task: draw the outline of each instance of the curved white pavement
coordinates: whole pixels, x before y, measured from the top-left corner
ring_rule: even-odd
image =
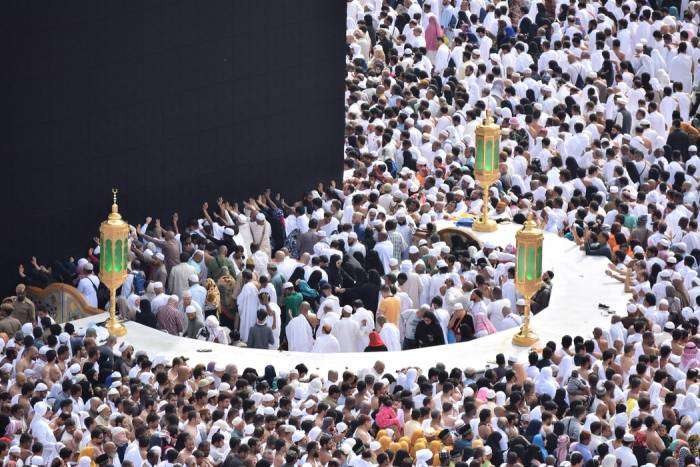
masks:
[[[220,345],[168,335],[133,322],[126,322],[128,333],[124,338],[138,350],[144,350],[152,357],[161,356],[169,360],[177,356],[187,356],[190,364],[207,363],[212,361],[236,364],[238,368],[252,367],[260,372],[270,363],[278,370],[287,370],[302,362],[312,371],[326,373],[328,369],[357,371],[372,366],[376,360],[384,361],[387,370],[397,370],[409,367],[419,367],[425,371],[437,362],[442,362],[449,368],[455,367],[483,369],[495,360],[495,354],[516,355],[523,359],[529,350],[511,345],[511,339],[518,329],[504,331],[469,342],[398,352],[318,354],[251,349]],[[590,336],[594,327],[609,328],[611,318],[598,310],[599,302],[608,305],[612,311],[623,314],[629,297],[621,283],[604,274],[608,263],[605,258],[585,256],[573,242],[545,232],[543,252],[543,270],[554,271],[553,287],[549,307],[532,318],[531,325],[540,337],[538,346],[551,339],[558,343],[563,334]],[[489,240],[501,246],[515,243],[515,232],[522,226],[514,224],[501,224],[498,231],[491,233],[481,233],[463,229],[481,241]],[[75,321],[78,326],[104,321],[105,314]],[[454,226],[451,222],[440,222],[439,227]],[[204,348],[210,352],[200,352]]]

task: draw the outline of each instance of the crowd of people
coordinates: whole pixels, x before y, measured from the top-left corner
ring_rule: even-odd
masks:
[[[221,198],[181,224],[177,213],[167,222],[149,218],[131,227],[129,273],[116,301],[121,316],[174,335],[257,348],[313,352],[395,351],[464,341],[521,325],[523,302],[514,285],[514,251],[487,243],[479,247],[439,239],[435,222],[480,215],[485,194],[474,173],[475,130],[490,115],[501,129],[498,181],[488,189],[489,216],[500,223],[534,219],[544,231],[570,238],[586,254],[610,259],[609,275],[624,283],[631,296],[626,313],[612,316],[610,327],[544,344],[524,361],[499,354],[492,369],[444,368],[437,353],[433,368],[386,372],[380,354],[372,369],[314,374],[305,367],[257,369],[219,363],[191,366],[184,357],[166,361],[109,336],[99,326],[77,331],[71,323],[60,325],[27,298],[26,285],[45,286],[54,280],[73,284],[90,306],[104,307],[107,297],[98,276],[100,250],[96,242],[84,258],[42,265],[35,259],[19,267],[20,286],[0,307],[0,458],[3,466],[311,466],[469,466],[566,465],[575,466],[696,465],[700,460],[699,362],[700,272],[698,113],[700,85],[700,2],[648,0],[486,2],[482,0],[348,0],[345,157],[343,180],[320,185],[292,204],[268,191],[239,205]],[[535,313],[547,306],[553,275],[548,270],[532,306]]]

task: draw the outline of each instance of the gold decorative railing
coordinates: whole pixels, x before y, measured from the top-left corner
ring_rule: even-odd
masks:
[[[34,302],[36,310],[47,310],[57,323],[63,323],[93,315],[104,313],[104,310],[88,305],[82,294],[74,287],[67,284],[59,283],[52,283],[44,289],[32,286],[27,287],[27,296]]]

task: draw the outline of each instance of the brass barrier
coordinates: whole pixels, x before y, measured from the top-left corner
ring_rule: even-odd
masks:
[[[93,315],[104,313],[105,311],[87,304],[82,294],[74,287],[70,285],[62,283],[52,283],[44,289],[32,286],[27,286],[27,296],[34,302],[36,310],[47,310],[57,323],[63,323]]]

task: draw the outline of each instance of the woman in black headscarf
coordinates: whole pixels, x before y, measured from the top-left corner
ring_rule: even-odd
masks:
[[[328,281],[332,288],[334,294],[337,294],[336,290],[340,288],[341,289],[349,285],[355,284],[353,280],[342,268],[342,260],[340,255],[334,254],[330,258],[328,267],[326,271],[328,276]]]
[[[146,299],[141,299],[139,306],[140,311],[135,315],[135,321],[140,324],[156,329],[158,328],[156,318],[154,314],[151,309],[151,305],[150,301]]]
[[[416,327],[415,336],[418,348],[445,344],[443,332],[434,313],[431,311],[427,311]]]
[[[345,301],[348,303],[352,302],[357,299],[361,300],[365,308],[372,311],[374,313],[376,313],[378,305],[380,286],[381,288],[381,278],[378,271],[371,269],[368,274],[368,280],[364,283],[351,289],[346,289],[345,296]]]
[[[487,438],[484,444],[490,447],[492,451],[491,463],[494,465],[499,466],[504,462],[503,457],[503,451],[501,450],[500,441],[503,435],[497,431],[493,431]]]
[[[290,280],[288,281],[295,285],[297,280],[303,280],[305,276],[305,272],[303,268],[304,267],[299,267],[295,268],[292,274],[289,279]]]

